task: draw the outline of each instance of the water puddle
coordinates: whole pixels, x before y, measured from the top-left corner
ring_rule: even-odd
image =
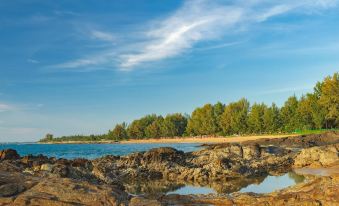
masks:
[[[246,187],[241,189],[240,192],[244,192],[265,193],[269,193],[278,190],[286,188],[302,182],[304,181],[305,177],[301,175],[299,175],[293,172],[288,173],[281,176],[267,176],[264,180],[264,181],[259,184],[253,184],[249,185]]]
[[[158,181],[146,182],[142,182],[130,184],[126,186],[127,191],[132,194],[139,195],[155,196],[173,194],[185,195],[196,194],[229,194],[235,192],[247,192],[264,193],[268,193],[288,187],[302,182],[306,179],[303,175],[299,175],[294,172],[290,172],[280,176],[270,176],[254,178],[250,178],[236,179],[225,182],[210,182],[203,184],[189,183],[181,182],[177,183],[164,180]]]
[[[214,189],[207,187],[202,187],[186,185],[187,186],[185,186],[174,191],[169,192],[166,194],[178,194],[182,195],[199,194],[206,194],[217,193]]]
[[[305,168],[295,169],[294,172],[301,175],[308,175],[325,176],[329,176],[335,174],[339,174],[339,166],[332,166],[334,167],[322,168]]]

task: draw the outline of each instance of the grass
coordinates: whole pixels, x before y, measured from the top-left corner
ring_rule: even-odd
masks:
[[[320,129],[316,130],[297,130],[296,129],[295,134],[305,135],[312,134],[319,134],[330,131],[339,131],[339,129]]]

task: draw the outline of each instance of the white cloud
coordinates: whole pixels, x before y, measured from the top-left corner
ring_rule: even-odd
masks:
[[[271,94],[284,93],[288,93],[300,91],[308,91],[313,89],[313,86],[309,85],[310,86],[301,86],[281,88],[273,89],[260,92],[258,93],[261,94]]]
[[[331,7],[336,5],[337,0],[315,0],[287,1],[273,1],[257,0],[251,1],[246,4],[246,2],[236,1],[228,5],[213,3],[213,1],[203,0],[192,0],[187,2],[181,8],[168,18],[158,23],[155,28],[147,33],[145,45],[134,53],[121,55],[121,67],[126,70],[131,70],[137,65],[146,62],[155,61],[179,55],[194,46],[197,42],[220,38],[223,35],[230,33],[240,27],[262,22],[274,16],[283,14],[295,10],[312,10]]]
[[[99,54],[82,58],[69,61],[64,63],[48,66],[48,68],[53,68],[74,69],[78,68],[85,67],[102,64],[105,64],[113,61],[113,57],[117,54],[114,52],[107,52],[105,53]]]
[[[12,106],[4,103],[0,103],[0,112],[3,112],[12,110],[15,108]]]
[[[34,64],[36,64],[41,63],[37,60],[33,59],[30,58],[26,60],[29,61],[27,62]]]
[[[187,0],[182,6],[166,18],[155,20],[141,26],[141,32],[128,34],[119,34],[126,37],[125,45],[109,45],[111,49],[106,51],[102,51],[103,55],[95,55],[52,66],[59,68],[84,68],[99,65],[111,66],[118,61],[118,66],[121,70],[130,71],[136,69],[136,66],[145,63],[158,61],[180,55],[194,48],[197,43],[212,40],[217,41],[222,39],[227,35],[231,35],[237,32],[250,31],[251,26],[257,24],[264,22],[273,17],[291,12],[306,14],[312,14],[322,10],[336,6],[339,0],[301,0],[297,1],[293,0],[236,0],[230,1],[208,0]],[[96,30],[90,32],[91,38],[111,43],[115,43],[116,37],[110,33]],[[220,47],[232,46],[227,44]],[[110,53],[114,49],[115,54]]]
[[[92,30],[91,33],[90,32],[92,38],[104,41],[113,42],[116,40],[115,36],[109,33],[97,30]]]

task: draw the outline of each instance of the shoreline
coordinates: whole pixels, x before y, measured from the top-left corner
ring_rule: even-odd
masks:
[[[277,138],[290,137],[299,136],[299,134],[281,134],[277,135],[258,135],[242,136],[222,137],[224,136],[212,137],[211,136],[205,137],[182,137],[172,138],[150,139],[137,139],[123,140],[118,142],[114,141],[104,140],[106,141],[74,141],[54,142],[36,142],[39,144],[148,144],[175,143],[202,143],[200,144],[207,143],[221,143],[242,142],[252,140],[264,139],[266,138],[273,139]]]

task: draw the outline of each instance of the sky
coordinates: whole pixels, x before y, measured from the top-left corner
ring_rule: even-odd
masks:
[[[190,114],[196,107],[220,101],[226,104],[244,97],[251,102],[275,103],[280,107],[288,97],[294,95],[300,96],[312,90],[314,85],[325,77],[339,71],[339,0],[145,0],[117,0],[111,1],[97,0],[2,0],[0,7],[0,142],[11,142],[36,141],[49,132],[56,136],[76,134],[104,134],[117,123],[125,121],[129,122],[144,115],[153,113],[161,115],[178,112]]]

